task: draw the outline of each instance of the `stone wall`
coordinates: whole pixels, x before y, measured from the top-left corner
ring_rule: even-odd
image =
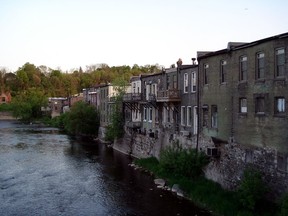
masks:
[[[282,193],[288,192],[288,176],[286,172],[281,171],[277,169],[277,153],[275,150],[267,148],[260,148],[240,145],[236,143],[229,143],[227,144],[223,144],[217,148],[220,150],[220,157],[211,157],[209,165],[205,168],[205,174],[207,178],[219,183],[222,187],[231,190],[236,190],[240,183],[245,169],[249,167],[254,168],[260,172],[264,181],[270,190],[270,198],[280,197]]]
[[[233,142],[219,144],[217,148],[220,154],[210,158],[210,162],[204,170],[205,175],[207,178],[219,183],[224,188],[231,190],[236,190],[239,186],[245,169],[249,167],[256,168],[262,174],[263,180],[270,189],[269,198],[273,199],[273,198],[278,197],[285,192],[288,192],[288,174],[285,172],[277,169],[277,151],[273,149],[241,145]],[[131,134],[126,133],[124,138],[114,141],[113,148],[126,154],[130,154],[137,158],[146,158],[152,156],[159,158],[161,150],[172,145],[173,142],[178,140],[181,145],[185,148],[196,148],[196,137],[185,137],[165,131],[166,132],[160,132],[157,138],[150,137],[148,133],[145,135],[137,133]],[[206,153],[207,147],[215,146],[211,139],[205,139],[199,135],[199,150]]]

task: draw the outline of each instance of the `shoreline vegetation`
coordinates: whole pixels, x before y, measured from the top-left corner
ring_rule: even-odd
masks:
[[[202,171],[209,162],[209,158],[204,154],[193,149],[183,149],[179,143],[174,143],[172,146],[165,149],[160,153],[159,159],[153,157],[149,158],[135,159],[134,163],[138,166],[142,167],[152,173],[155,178],[160,178],[165,180],[165,186],[173,189],[173,185],[179,185],[179,189],[183,192],[183,196],[189,199],[198,206],[208,210],[215,215],[229,215],[244,216],[255,215],[268,216],[272,215],[281,216],[288,215],[288,193],[280,200],[274,202],[270,202],[264,198],[268,190],[262,182],[260,173],[254,170],[247,170],[244,175],[240,188],[236,191],[229,191],[225,190],[218,184],[205,178]],[[100,115],[98,111],[93,107],[81,102],[72,107],[71,111],[53,119],[43,116],[40,118],[29,118],[30,122],[38,121],[48,125],[63,129],[67,134],[72,135],[97,137],[98,132]],[[21,120],[21,119],[13,117],[14,113],[11,109],[13,106],[2,105],[0,111],[0,120],[2,111],[4,119]],[[113,134],[113,139],[118,139],[118,134]],[[118,115],[114,118],[118,121]]]
[[[183,193],[184,197],[188,199],[198,206],[208,211],[213,215],[253,216],[257,215],[273,216],[271,215],[281,216],[288,215],[288,197],[287,195],[280,201],[276,203],[266,200],[265,195],[268,191],[261,179],[261,175],[256,171],[251,169],[247,169],[244,174],[244,177],[238,190],[236,191],[229,191],[222,188],[219,184],[205,178],[203,174],[200,170],[202,170],[207,162],[203,156],[198,156],[191,150],[177,149],[178,147],[172,147],[161,152],[159,160],[154,157],[138,159],[135,159],[132,166],[149,173],[156,179],[163,179],[165,182],[162,189],[167,189],[167,188],[173,192],[172,188],[177,185]],[[187,164],[187,158],[188,158],[198,165],[193,166]],[[182,172],[185,168],[191,171]],[[190,170],[194,168],[194,172]]]

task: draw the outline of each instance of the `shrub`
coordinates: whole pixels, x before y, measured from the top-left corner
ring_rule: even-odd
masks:
[[[160,153],[160,158],[159,165],[161,170],[165,173],[172,173],[176,176],[193,177],[199,176],[202,172],[203,166],[207,165],[208,161],[207,157],[202,152],[198,152],[194,149],[183,149],[179,144],[179,142],[175,142],[173,145],[168,147]]]
[[[263,199],[265,191],[267,190],[262,180],[260,172],[251,168],[249,168],[244,171],[244,175],[238,191],[239,200],[243,207],[248,210],[254,210],[257,203],[258,202],[262,199]]]
[[[281,200],[280,209],[280,216],[287,216],[288,214],[288,194],[285,194]]]

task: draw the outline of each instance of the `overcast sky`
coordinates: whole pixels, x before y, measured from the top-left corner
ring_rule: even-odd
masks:
[[[213,51],[226,48],[228,41],[243,42],[250,42],[283,33],[288,31],[288,0],[243,0],[239,1],[227,0],[83,0],[0,0],[0,67],[5,67],[13,71],[29,62],[37,66],[44,65],[54,69],[61,68],[64,72],[81,66],[84,70],[87,65],[105,63],[110,66],[158,64],[167,67],[177,62],[178,58],[182,58],[183,64],[191,64],[191,57],[196,57],[197,51]]]

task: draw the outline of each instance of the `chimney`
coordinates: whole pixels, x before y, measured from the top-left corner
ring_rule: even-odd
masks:
[[[177,62],[177,67],[180,67],[182,64],[182,59],[180,57]]]
[[[192,58],[192,65],[195,65],[196,58]]]

